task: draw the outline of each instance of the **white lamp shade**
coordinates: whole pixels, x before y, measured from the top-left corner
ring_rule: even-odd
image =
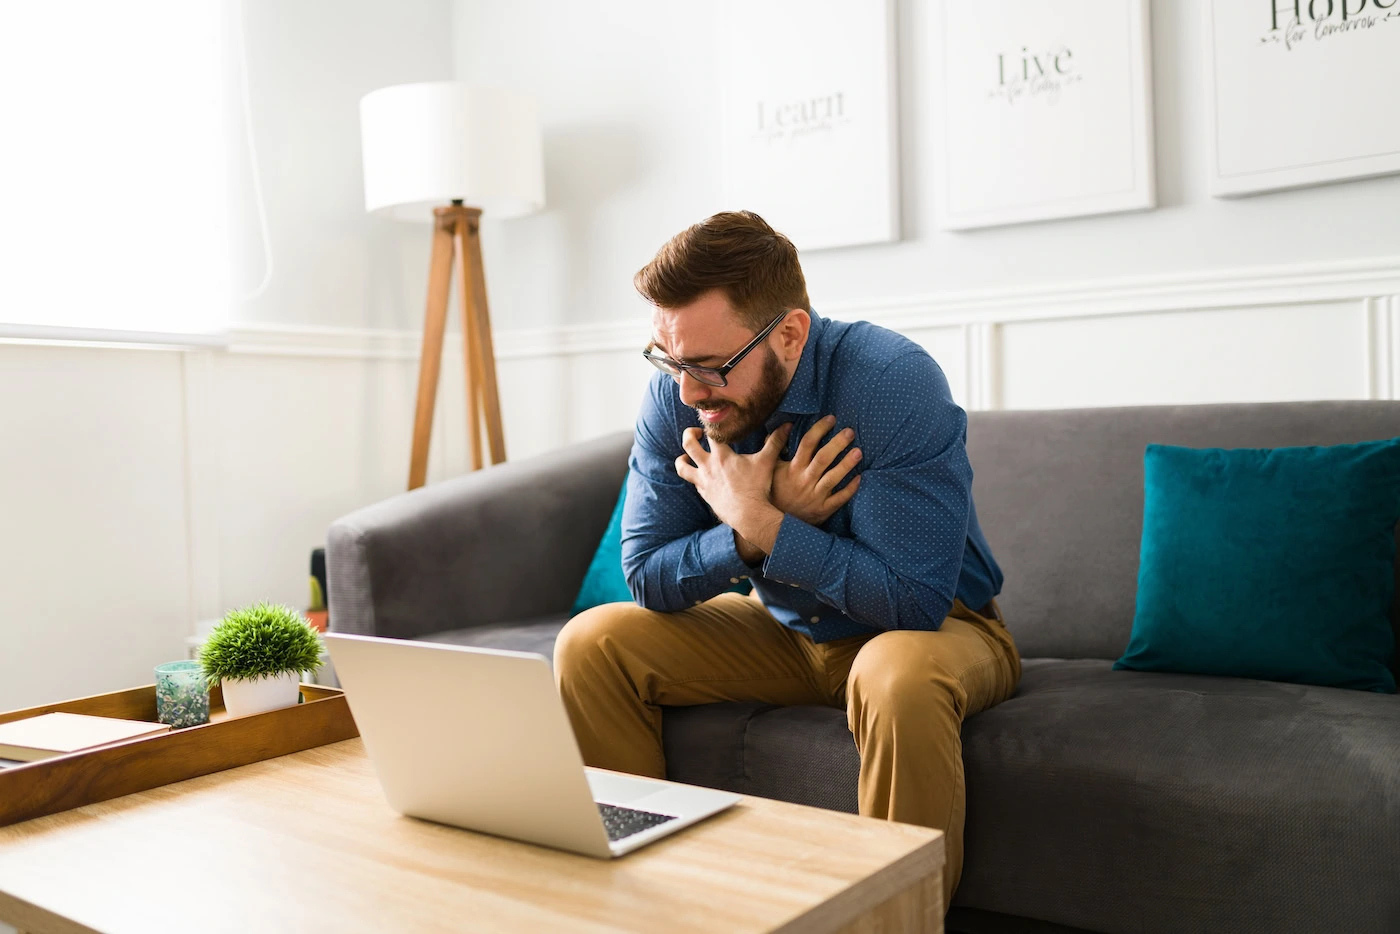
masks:
[[[360,104],[366,210],[405,221],[431,221],[432,209],[458,199],[490,216],[511,217],[539,210],[544,204],[543,156],[539,120],[534,102],[526,95],[509,90],[476,87],[456,82],[430,82],[383,87],[362,97]]]

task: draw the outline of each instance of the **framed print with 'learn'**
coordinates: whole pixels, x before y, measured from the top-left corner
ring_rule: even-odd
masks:
[[[935,19],[937,61],[934,72],[940,138],[932,153],[939,228],[957,230],[1155,207],[1148,0],[999,0],[995,4],[944,0]]]
[[[1231,197],[1400,172],[1400,0],[1207,0],[1205,6],[1211,128],[1211,193],[1218,197]]]
[[[723,167],[725,207],[732,210],[752,209],[789,238],[800,251],[892,241],[899,236],[898,191],[896,171],[893,27],[893,0],[726,0],[722,7]]]

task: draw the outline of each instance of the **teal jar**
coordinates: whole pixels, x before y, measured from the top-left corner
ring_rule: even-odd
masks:
[[[156,666],[156,701],[158,720],[175,728],[194,726],[209,722],[209,689],[202,667],[198,661],[187,660],[172,662]]]

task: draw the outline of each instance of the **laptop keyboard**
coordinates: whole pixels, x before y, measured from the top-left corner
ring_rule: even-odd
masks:
[[[596,802],[610,841],[616,841],[630,836],[642,831],[676,819],[675,816],[634,809]]]

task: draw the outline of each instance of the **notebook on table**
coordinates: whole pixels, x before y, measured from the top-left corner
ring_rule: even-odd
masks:
[[[161,723],[55,712],[0,724],[0,760],[31,762],[131,739],[167,732],[170,726]]]

